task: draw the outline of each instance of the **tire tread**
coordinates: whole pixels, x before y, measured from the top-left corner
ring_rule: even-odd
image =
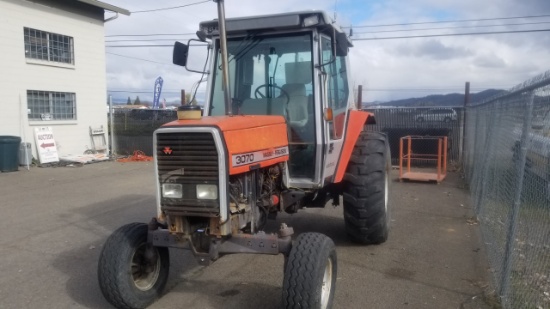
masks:
[[[147,239],[147,225],[143,223],[130,223],[119,228],[108,238],[102,250],[98,264],[98,279],[100,288],[105,298],[113,305],[117,308],[124,309],[129,309],[144,308],[154,301],[161,293],[166,283],[168,275],[169,258],[168,249],[161,247],[157,247],[161,261],[161,273],[159,274],[158,283],[153,286],[146,297],[140,297],[131,291],[127,279],[128,274],[124,272],[125,264],[126,263],[124,254],[131,254],[132,247],[142,241]]]
[[[328,308],[330,308],[333,299],[337,269],[336,260],[336,253],[333,241],[328,237],[319,233],[303,233],[298,236],[288,257],[285,272],[283,287],[283,308],[319,308],[320,304],[320,288],[318,285],[322,282],[325,264],[328,258],[333,258],[333,276],[332,289]]]
[[[385,178],[389,152],[385,135],[381,133],[362,131],[354,149],[344,177],[343,199],[344,203],[344,217],[347,233],[353,241],[363,244],[379,244],[387,241],[388,231],[387,216],[385,202]]]

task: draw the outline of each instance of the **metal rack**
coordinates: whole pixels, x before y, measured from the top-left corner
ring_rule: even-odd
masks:
[[[400,138],[399,169],[399,177],[400,181],[405,180],[435,182],[440,183],[446,177],[447,171],[447,150],[448,142],[446,136],[405,136]],[[413,141],[419,141],[417,140],[428,141],[432,141],[437,142],[437,154],[413,153]],[[435,172],[433,167],[423,168],[415,168],[415,172],[411,170],[411,161],[420,161],[424,163],[436,162]],[[406,164],[406,168],[404,170],[404,160]],[[404,153],[404,148],[406,148],[406,153]]]

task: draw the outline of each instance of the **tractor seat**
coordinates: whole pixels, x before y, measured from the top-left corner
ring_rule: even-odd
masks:
[[[306,89],[304,84],[296,83],[282,85],[282,89],[289,95],[289,100],[287,108],[288,118],[291,125],[296,126],[302,127],[307,123],[308,119],[308,98],[306,94]],[[282,94],[279,98],[286,99],[286,97]]]

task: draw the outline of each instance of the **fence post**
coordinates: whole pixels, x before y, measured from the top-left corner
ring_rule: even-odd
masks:
[[[109,95],[109,123],[110,131],[109,129],[110,137],[109,141],[110,145],[110,155],[113,156],[116,154],[115,148],[114,137],[114,119],[113,121],[114,116],[114,112],[112,104],[112,97],[113,96]]]
[[[356,104],[356,108],[359,110],[363,109],[362,108],[362,85],[359,85],[358,88],[357,100]]]
[[[463,140],[464,138],[463,156],[462,167],[464,171],[465,177],[469,187],[471,184],[472,177],[471,166],[472,166],[473,148],[475,139],[474,138],[475,135],[471,134],[472,129],[473,131],[472,124],[476,122],[472,120],[475,115],[466,115],[471,112],[465,109],[464,113],[465,117],[464,122],[464,126],[465,130]]]
[[[477,162],[478,160],[482,161],[481,153],[482,143],[481,124],[481,119],[484,114],[483,108],[477,108],[476,113],[476,122],[474,132],[477,134],[474,134],[475,138],[473,147],[472,160],[472,170],[470,180],[470,187],[473,194],[474,208],[477,214],[479,214],[479,206],[477,203],[477,194],[479,187],[480,169],[473,167],[473,162]]]
[[[500,101],[495,101],[493,112],[488,112],[489,119],[487,123],[487,133],[484,145],[484,155],[482,160],[481,175],[479,179],[479,186],[477,191],[476,202],[479,211],[476,213],[479,214],[480,213],[484,195],[487,195],[487,186],[489,175],[490,166],[493,159],[493,154],[496,141],[495,140],[495,130],[497,130],[500,123],[500,116],[495,114],[499,109],[500,105]]]
[[[523,185],[525,169],[527,152],[530,143],[529,136],[530,129],[531,127],[535,90],[532,90],[529,94],[528,102],[524,114],[523,130],[522,132],[520,144],[520,151],[516,168],[517,170],[517,186],[514,198],[512,211],[508,221],[508,230],[506,242],[504,260],[502,273],[500,295],[503,308],[510,308],[508,296],[510,287],[510,277],[512,269],[513,259],[513,252],[518,220],[519,209],[521,205],[521,196]]]
[[[181,91],[181,105],[183,105],[187,104],[185,96],[185,91],[183,88]]]
[[[464,143],[466,132],[465,133],[466,115],[466,110],[468,106],[469,102],[470,83],[466,81],[465,86],[465,90],[464,105],[462,110],[460,114],[459,131],[460,136],[459,139],[458,145],[459,147],[458,162],[463,165],[463,161]]]

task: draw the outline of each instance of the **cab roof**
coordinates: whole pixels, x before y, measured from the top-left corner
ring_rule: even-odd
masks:
[[[228,36],[237,35],[245,35],[256,32],[261,32],[274,31],[311,28],[317,28],[321,30],[333,29],[336,33],[345,35],[344,31],[332,20],[326,12],[319,10],[312,10],[266,15],[261,15],[233,18],[226,19],[226,31]],[[204,21],[200,23],[200,30],[204,32],[208,38],[219,36],[218,19],[208,21]],[[350,40],[347,39],[349,47],[353,46]]]

